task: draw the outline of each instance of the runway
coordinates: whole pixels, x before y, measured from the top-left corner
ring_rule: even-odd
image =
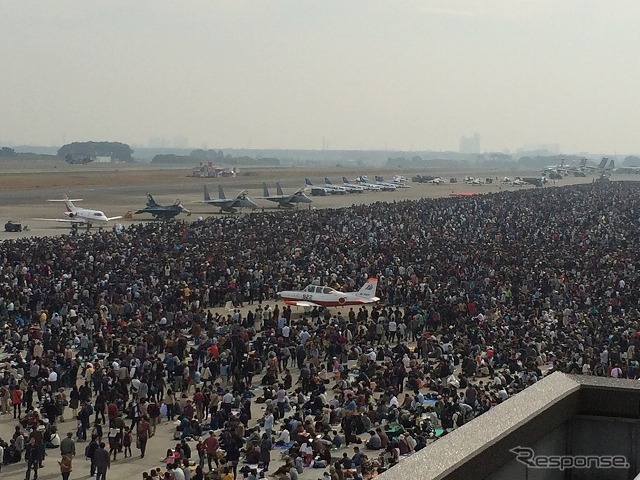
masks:
[[[506,185],[500,181],[506,176],[539,177],[539,172],[528,171],[455,169],[447,170],[398,170],[362,167],[348,169],[336,167],[332,169],[313,167],[250,168],[242,169],[237,177],[211,178],[188,177],[190,167],[172,167],[143,164],[105,164],[69,165],[62,161],[54,164],[44,163],[19,165],[11,164],[0,181],[0,240],[29,236],[48,236],[68,233],[70,229],[66,224],[37,220],[33,218],[63,218],[64,205],[46,201],[50,199],[60,199],[65,195],[84,200],[77,205],[85,208],[101,210],[109,217],[124,215],[143,207],[146,201],[145,194],[150,191],[159,204],[172,204],[177,198],[192,212],[192,216],[179,215],[178,219],[189,221],[212,215],[220,215],[218,207],[194,203],[203,199],[202,186],[206,184],[213,198],[217,198],[218,185],[223,185],[227,199],[246,189],[259,207],[258,211],[278,210],[275,203],[256,198],[262,195],[262,181],[266,182],[271,192],[275,194],[275,182],[280,182],[286,194],[304,186],[304,178],[309,178],[319,185],[323,185],[325,175],[339,186],[344,175],[350,179],[365,173],[372,180],[374,175],[381,175],[387,180],[397,173],[409,178],[418,173],[444,177],[448,183],[449,178],[456,177],[459,182],[440,185],[421,184],[409,182],[410,188],[402,188],[392,192],[367,192],[356,194],[313,196],[313,203],[300,205],[299,209],[339,208],[362,204],[443,197],[453,194],[468,193],[483,194],[537,187]],[[593,182],[594,176],[582,177],[568,177],[554,182],[555,186]],[[28,231],[17,233],[4,232],[4,223],[9,220],[16,220],[27,226]],[[120,220],[107,224],[102,228],[112,228],[115,223],[125,225],[152,220],[150,215],[134,215],[132,220]],[[461,182],[466,175],[493,179],[493,184],[481,185],[469,185]],[[611,179],[623,179],[631,176],[615,175]]]

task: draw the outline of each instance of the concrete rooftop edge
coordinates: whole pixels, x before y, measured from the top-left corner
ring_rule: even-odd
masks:
[[[514,457],[508,450],[518,445],[530,445],[563,422],[579,413],[590,413],[588,408],[582,412],[586,399],[590,402],[596,392],[607,390],[613,395],[630,394],[640,396],[640,381],[602,377],[571,375],[555,372],[477,418],[457,429],[420,451],[412,455],[382,475],[381,480],[397,477],[424,480],[451,480],[459,478],[483,478]],[[630,409],[619,411],[612,407],[610,412],[605,410],[612,402],[604,402],[605,406],[600,405],[595,414],[631,416],[635,414]]]

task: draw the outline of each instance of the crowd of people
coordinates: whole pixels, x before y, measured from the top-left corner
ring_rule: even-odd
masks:
[[[348,208],[222,217],[191,223],[150,223],[84,235],[18,239],[0,243],[0,333],[1,353],[0,410],[16,419],[15,435],[0,442],[2,464],[24,463],[27,479],[41,467],[47,447],[61,450],[60,470],[63,478],[71,472],[76,442],[87,442],[83,454],[91,460],[91,473],[101,480],[119,454],[144,456],[148,441],[165,442],[169,448],[161,470],[145,471],[144,478],[178,479],[286,477],[295,480],[308,468],[317,468],[324,479],[370,478],[541,379],[549,371],[632,378],[640,377],[637,272],[640,190],[635,182],[611,182],[475,196],[373,204]],[[317,284],[347,291],[357,290],[371,276],[378,277],[379,304],[297,312],[276,302],[276,292]],[[173,438],[152,439],[160,419],[176,422]],[[77,422],[74,431],[61,440],[57,428],[65,417]],[[234,307],[227,313],[212,313],[212,309],[230,304]]]

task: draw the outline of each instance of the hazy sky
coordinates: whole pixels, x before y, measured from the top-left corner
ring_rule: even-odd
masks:
[[[187,137],[191,147],[321,148],[324,136],[330,149],[457,149],[460,135],[481,134],[483,150],[512,149],[525,144],[559,143],[563,151],[640,152],[640,2],[636,0],[229,0],[175,1],[157,0],[0,0],[0,142],[55,145],[76,140],[114,140],[146,145],[151,137]]]

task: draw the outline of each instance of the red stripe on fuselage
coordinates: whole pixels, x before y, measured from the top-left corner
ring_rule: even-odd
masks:
[[[336,301],[309,300],[302,299],[288,298],[283,298],[283,301],[287,304],[294,305],[298,302],[306,302],[317,305],[327,307],[357,305],[361,304],[366,302],[360,300],[353,300],[351,301],[347,300],[343,303]]]

